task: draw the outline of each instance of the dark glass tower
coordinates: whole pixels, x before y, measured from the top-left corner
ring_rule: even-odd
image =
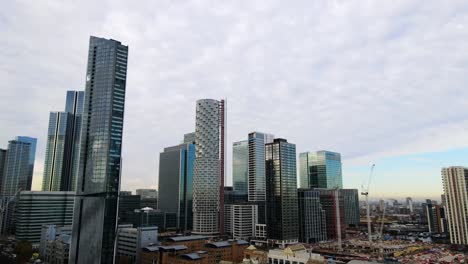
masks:
[[[326,225],[326,216],[325,211],[322,207],[320,200],[320,192],[315,190],[309,189],[298,189],[299,221],[299,241],[305,243],[315,243],[327,240]]]
[[[274,141],[265,145],[266,198],[267,216],[267,238],[272,241],[278,244],[289,243],[293,243],[297,242],[299,237],[298,206],[297,184],[296,165],[296,148],[295,144],[288,143],[286,139],[274,139]]]
[[[80,135],[84,98],[84,91],[67,91],[67,97],[66,101],[65,112],[50,112],[46,155],[42,187],[42,191],[76,191],[76,177],[79,160],[79,153]]]
[[[70,263],[113,263],[113,258],[116,233],[118,198],[120,185],[121,151],[126,83],[128,48],[117,41],[94,37],[90,37],[86,82],[85,99],[83,113],[79,169],[77,180],[77,189],[74,209],[72,239],[70,254]]]
[[[164,212],[177,214],[177,229],[183,231],[187,231],[192,229],[193,225],[193,174],[195,155],[195,145],[190,143],[166,148],[165,147],[164,152],[160,153],[159,174],[159,204],[158,208]]]

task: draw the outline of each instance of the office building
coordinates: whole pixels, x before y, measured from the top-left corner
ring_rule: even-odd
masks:
[[[446,214],[448,225],[448,232],[450,236],[450,244],[468,245],[468,225],[467,221],[468,217],[468,212],[466,209],[468,206],[468,200],[466,194],[465,194],[468,187],[468,168],[459,166],[454,166],[452,167],[442,168],[442,178],[445,198],[446,206]]]
[[[300,180],[300,188],[323,188],[327,189],[338,188],[343,188],[342,177],[342,172],[341,155],[338,153],[321,150],[323,151],[299,153],[299,166],[300,170],[299,174]]]
[[[116,230],[118,199],[120,184],[122,136],[123,131],[127,65],[128,47],[115,40],[110,40],[91,36],[89,45],[88,62],[86,79],[85,100],[82,121],[80,153],[73,224],[72,241],[70,252],[70,263],[112,263],[114,254],[114,246]]]
[[[409,208],[410,213],[413,213],[414,212],[413,205],[413,201],[411,197],[407,197],[406,200],[406,206],[408,210]]]
[[[119,198],[118,211],[118,223],[119,225],[126,224],[131,224],[134,222],[134,218],[135,216],[134,211],[142,208],[141,205],[141,200],[140,195],[127,195],[122,195],[122,191]]]
[[[67,91],[67,98],[65,108],[65,112],[50,112],[46,151],[42,188],[43,191],[75,191],[76,187],[76,180],[77,168],[79,160],[79,151],[81,122],[84,100],[84,91]]]
[[[346,234],[345,209],[343,196],[338,190],[324,189],[315,189],[320,192],[320,200],[322,207],[325,211],[326,217],[326,221],[327,239],[332,240],[330,239],[336,240],[340,235],[343,240],[345,238]]]
[[[234,142],[233,145],[232,173],[234,191],[240,194],[247,195],[248,183],[248,141],[246,140],[244,141]]]
[[[315,243],[327,240],[326,225],[326,216],[325,211],[322,207],[320,200],[320,192],[316,190],[310,189],[298,189],[299,221],[299,241],[303,243]]]
[[[156,226],[160,232],[171,231],[177,231],[177,214],[173,213],[165,212],[148,208],[144,208],[139,210],[135,210],[133,220],[134,218],[133,227],[145,227]]]
[[[72,224],[73,209],[75,196],[74,192],[54,192],[32,191],[22,191],[19,195],[16,204],[16,211],[15,215],[16,221],[16,239],[19,241],[27,241],[31,243],[39,243],[41,238],[42,228],[45,225],[67,226]]]
[[[136,192],[137,195],[140,195],[141,199],[156,199],[158,196],[157,190],[155,189],[137,189]]]
[[[18,137],[14,140],[9,141],[4,163],[2,190],[1,195],[6,196],[13,196],[20,190],[31,190],[35,152],[33,153],[35,151],[36,139],[27,137]]]
[[[193,177],[193,172],[195,156],[195,145],[190,143],[188,144],[182,144],[172,147],[165,148],[164,152],[160,153],[159,172],[159,191],[158,208],[162,211],[170,213],[176,213],[178,217],[177,225],[177,229],[181,231],[187,231],[192,229],[193,223]]]
[[[359,199],[358,193],[359,193],[358,189],[340,189],[340,195],[342,195],[344,202],[345,219],[345,223],[347,227],[358,227],[360,222]]]
[[[122,225],[118,227],[117,236],[117,250],[116,259],[126,259],[130,261],[130,263],[141,263],[141,254],[142,248],[149,246],[158,244],[158,227],[139,227],[135,228],[130,225]]]
[[[193,233],[209,235],[214,235],[224,231],[223,221],[224,217],[224,151],[224,121],[225,117],[224,100],[219,101],[211,99],[201,99],[196,102],[196,120],[195,143],[195,155],[193,185]]]
[[[247,194],[241,194],[235,191],[234,192],[234,188],[230,186],[225,186],[224,189],[224,201],[225,205],[228,204],[234,204],[245,203],[247,200]]]
[[[259,132],[253,132],[248,134],[248,200],[251,202],[265,202],[266,196],[266,183],[265,160],[265,144],[273,142],[274,136],[270,134],[267,134]]]
[[[7,150],[3,149],[0,149],[0,196],[2,193],[2,184],[4,176],[4,172],[5,162],[6,158]]]
[[[235,239],[249,239],[255,237],[255,225],[258,224],[258,206],[254,204],[225,204],[225,232],[231,235]]]
[[[2,188],[0,191],[0,202],[3,209],[3,213],[0,218],[1,234],[15,234],[15,207],[16,195],[21,191],[31,190],[32,179],[33,173],[35,154],[36,139],[28,137],[17,137],[13,140],[9,140],[7,151],[2,152],[4,156],[2,182]]]
[[[272,143],[265,144],[266,203],[267,213],[267,236],[270,241],[280,244],[287,244],[297,242],[299,237],[298,205],[297,186],[296,163],[296,148],[295,144],[288,143],[285,139],[276,138]]]
[[[63,226],[52,224],[48,225],[43,225],[41,229],[41,234],[39,248],[39,253],[42,259],[46,254],[48,243],[58,239],[61,235],[66,235],[71,236],[71,225]],[[68,256],[68,251],[67,254]]]

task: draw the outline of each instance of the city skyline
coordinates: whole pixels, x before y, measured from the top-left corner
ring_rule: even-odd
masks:
[[[468,166],[468,136],[464,132],[468,127],[468,120],[461,114],[467,111],[465,96],[467,54],[462,44],[467,38],[465,12],[457,3],[441,7],[432,3],[413,2],[380,7],[365,3],[362,11],[379,22],[362,33],[357,30],[370,21],[352,13],[357,3],[332,3],[318,2],[314,4],[304,3],[293,7],[281,4],[249,6],[241,15],[242,6],[222,4],[216,6],[183,4],[166,5],[147,6],[147,12],[122,4],[115,5],[104,14],[84,14],[72,21],[71,14],[84,7],[67,4],[44,5],[31,2],[29,7],[9,2],[1,12],[0,31],[7,37],[0,45],[5,52],[5,69],[0,75],[4,81],[0,89],[5,102],[0,105],[0,119],[3,123],[0,135],[1,148],[6,148],[6,142],[19,134],[38,138],[33,188],[39,191],[43,171],[49,111],[62,111],[64,91],[83,90],[86,59],[86,41],[90,34],[117,39],[135,48],[129,67],[126,124],[124,131],[122,190],[157,186],[158,154],[165,146],[178,144],[182,135],[194,129],[194,102],[201,98],[227,98],[230,102],[228,113],[228,167],[228,185],[231,185],[232,142],[243,140],[248,132],[262,131],[285,136],[297,145],[297,152],[326,150],[342,153],[344,188],[358,188],[366,178],[371,164],[376,163],[376,172],[369,198],[397,197],[438,198],[442,192],[440,181],[440,167],[453,165]],[[195,14],[205,14],[204,21],[195,16],[183,17],[183,8],[192,8]],[[38,27],[45,28],[53,24],[54,32],[34,32]],[[53,16],[65,22],[57,25],[51,20]],[[19,22],[14,19],[14,15],[29,17]],[[50,17],[42,17],[45,7],[51,13]],[[83,24],[75,30],[68,30],[75,23]],[[12,119],[13,107],[20,104],[25,107],[17,108]],[[131,21],[139,11],[144,15]],[[417,188],[422,181],[428,188]],[[341,20],[333,21],[337,16],[344,16]],[[405,182],[400,189],[394,185]],[[439,108],[440,102],[450,102]],[[187,49],[188,42],[195,44]],[[36,61],[48,61],[40,65]],[[224,26],[229,30],[218,30]],[[217,17],[220,12],[224,19]]]

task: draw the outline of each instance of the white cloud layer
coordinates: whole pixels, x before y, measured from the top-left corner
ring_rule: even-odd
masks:
[[[298,151],[328,149],[341,152],[347,163],[371,163],[377,157],[468,146],[468,92],[466,88],[468,81],[468,3],[464,1],[276,1],[161,1],[6,1],[0,10],[0,142],[4,148],[7,141],[17,135],[38,136],[37,161],[34,182],[36,189],[40,184],[45,151],[48,112],[64,109],[66,89],[84,89],[89,34],[119,40],[130,47],[129,55],[123,155],[123,190],[157,185],[159,152],[165,147],[179,143],[184,133],[194,130],[195,100],[201,98],[228,98],[228,143],[246,138],[248,132],[257,130],[271,133],[297,144]]]

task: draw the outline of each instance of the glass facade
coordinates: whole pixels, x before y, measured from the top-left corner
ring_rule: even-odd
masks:
[[[116,229],[118,200],[120,183],[121,151],[126,83],[128,48],[117,41],[94,37],[90,37],[86,82],[85,99],[83,110],[79,170],[77,182],[77,196],[75,203],[72,238],[70,253],[70,263],[113,263],[114,244]]]
[[[243,195],[247,195],[248,183],[248,141],[233,142],[233,158],[232,165],[233,185],[234,191],[238,193]]]
[[[192,211],[193,207],[193,169],[195,157],[195,144],[182,144],[174,147],[165,148],[164,152],[160,153],[159,174],[159,209],[165,212],[177,214],[177,229],[184,231],[192,230],[193,215]]]
[[[341,156],[339,153],[327,151],[318,151],[316,152],[310,152],[300,153],[299,157],[300,161],[299,169],[300,171],[300,188],[343,188],[342,177],[342,171]]]
[[[299,216],[299,241],[303,243],[315,243],[327,240],[326,227],[326,218],[325,211],[322,207],[320,200],[320,192],[315,190],[307,189],[299,189],[298,192]]]
[[[266,195],[265,162],[265,144],[272,142],[274,137],[273,135],[257,132],[253,132],[248,134],[248,149],[249,153],[248,162],[248,200],[252,202],[264,202]],[[261,218],[259,221],[262,222]]]
[[[269,240],[297,242],[299,237],[297,182],[296,167],[296,145],[287,142],[285,139],[274,139],[274,142],[265,145],[266,188],[267,223],[267,236]]]
[[[13,196],[19,190],[31,190],[32,176],[32,172],[30,162],[31,152],[33,151],[31,143],[22,141],[14,140],[10,140],[8,146],[5,158],[3,179],[2,190],[1,194],[4,196]]]
[[[344,201],[345,218],[345,222],[347,226],[348,227],[358,227],[360,222],[359,200],[358,189],[340,189],[340,193],[343,197]]]
[[[81,121],[84,101],[84,92],[74,91],[68,91],[66,101],[65,112],[50,112],[46,154],[42,186],[42,191],[76,191],[76,176],[78,171],[80,135]]]

